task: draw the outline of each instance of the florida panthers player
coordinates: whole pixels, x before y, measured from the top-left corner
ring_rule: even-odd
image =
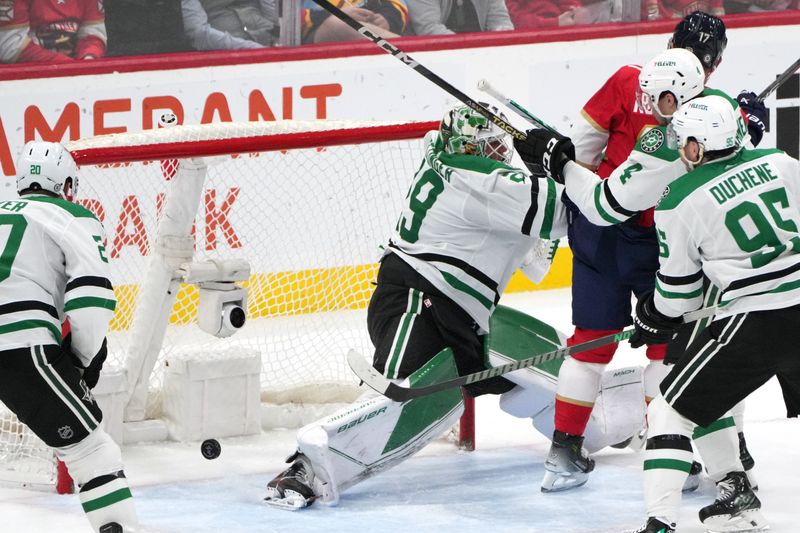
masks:
[[[462,105],[446,113],[438,130],[426,134],[424,159],[412,182],[399,220],[381,261],[376,288],[368,307],[367,327],[375,349],[373,365],[387,377],[418,385],[484,369],[484,338],[490,327],[490,318],[509,279],[538,240],[563,237],[566,232],[566,209],[561,200],[563,188],[552,180],[532,178],[526,171],[508,165],[512,153],[508,135],[480,114]],[[293,464],[268,484],[266,501],[270,504],[292,509],[305,507],[317,499],[333,503],[345,489],[408,458],[453,425],[464,411],[460,389],[439,393],[400,404],[379,396],[365,400],[299,430],[297,451],[289,460]],[[502,377],[468,386],[470,395],[506,392],[515,385]]]
[[[80,501],[94,532],[118,533],[135,531],[137,520],[131,493],[124,475],[120,448],[100,426],[102,414],[91,393],[106,356],[106,334],[116,303],[109,276],[103,227],[91,212],[71,201],[78,186],[77,168],[71,156],[59,143],[28,142],[17,162],[17,187],[21,198],[0,200],[0,224],[5,244],[0,261],[0,312],[3,322],[0,332],[0,400],[40,437],[66,464],[80,491]],[[61,319],[68,319],[72,331],[65,342],[61,342]]]
[[[717,316],[691,344],[660,386],[661,394],[650,404],[648,444],[644,459],[645,497],[648,521],[639,533],[674,533],[679,511],[682,484],[691,463],[692,453],[690,440],[694,427],[708,425],[776,374],[787,398],[800,399],[800,387],[795,380],[779,378],[796,375],[800,369],[797,348],[800,337],[800,273],[800,163],[779,150],[750,150],[743,147],[746,131],[742,118],[723,97],[709,96],[693,100],[678,111],[672,123],[682,161],[693,171],[673,182],[655,210],[661,250],[658,277],[659,290],[637,304],[635,325],[639,335],[653,342],[672,337],[681,314],[702,306],[702,276],[706,276],[723,291]],[[719,496],[715,503],[700,510],[700,519],[710,531],[757,531],[766,527],[759,510],[760,504],[743,471],[732,471],[718,484]],[[762,339],[771,339],[766,350]]]

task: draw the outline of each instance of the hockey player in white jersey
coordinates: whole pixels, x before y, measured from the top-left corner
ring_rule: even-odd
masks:
[[[0,400],[41,438],[67,466],[80,491],[79,498],[93,530],[102,533],[133,532],[138,524],[131,493],[125,476],[119,447],[100,426],[102,414],[91,393],[106,356],[106,334],[116,303],[109,277],[104,228],[91,212],[71,201],[78,187],[77,168],[70,154],[58,143],[28,142],[17,162],[17,186],[20,198],[0,200],[0,233],[5,241],[0,266]],[[62,322],[67,319],[71,332],[62,343]]]
[[[374,294],[369,304],[367,326],[375,349],[373,365],[387,377],[419,385],[485,369],[484,338],[501,295],[511,277],[539,239],[556,239],[566,234],[566,215],[561,186],[549,179],[533,178],[525,171],[508,165],[513,152],[507,134],[467,106],[457,106],[445,114],[439,129],[425,135],[425,158],[415,175],[394,232],[382,258]],[[342,491],[364,479],[400,463],[450,428],[463,413],[462,390],[455,389],[401,403],[375,396],[298,430],[298,451],[287,461],[293,464],[267,484],[267,503],[289,509],[303,508],[317,499],[334,503]],[[467,386],[468,394],[503,393],[513,388],[515,384],[501,377]]]
[[[680,315],[702,306],[702,278],[705,274],[723,292],[716,318],[691,344],[660,386],[661,394],[649,406],[649,437],[644,459],[645,499],[649,521],[638,532],[675,532],[681,497],[680,489],[692,460],[690,437],[696,426],[707,426],[773,376],[796,375],[800,367],[797,351],[800,333],[800,253],[800,163],[779,150],[751,150],[743,148],[746,130],[739,114],[724,97],[710,96],[693,100],[678,111],[671,123],[681,159],[692,171],[670,184],[655,213],[661,251],[656,293],[637,304],[634,336],[649,342],[669,340],[680,322]],[[756,531],[765,527],[759,503],[743,471],[732,471],[718,485],[719,499],[700,510],[700,519],[710,531]],[[797,383],[780,379],[786,397],[797,399],[800,395]]]

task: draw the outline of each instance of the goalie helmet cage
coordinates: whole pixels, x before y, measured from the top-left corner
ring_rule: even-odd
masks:
[[[105,247],[118,304],[108,334],[109,354],[106,365],[126,369],[130,399],[125,411],[125,421],[158,419],[161,415],[164,368],[170,359],[198,353],[223,355],[227,352],[257,351],[261,358],[262,424],[284,426],[309,422],[325,411],[312,406],[349,403],[357,397],[358,382],[345,363],[349,348],[369,355],[373,349],[366,331],[366,306],[371,295],[381,249],[397,219],[409,183],[424,154],[422,136],[439,125],[435,122],[404,123],[333,121],[286,121],[183,126],[94,137],[67,144],[81,169],[77,202],[96,214],[107,231]],[[195,285],[179,284],[174,274],[182,263],[246,258],[252,273],[242,284],[248,289],[247,322],[235,335],[220,340],[197,328],[198,291]],[[53,469],[41,477],[58,481],[51,455],[33,435],[7,414],[0,417],[0,482],[3,468],[17,469],[19,458],[35,449]],[[453,434],[460,448],[474,449],[474,406],[470,398],[460,425]],[[287,422],[286,413],[304,413]],[[173,293],[164,305],[165,293]]]

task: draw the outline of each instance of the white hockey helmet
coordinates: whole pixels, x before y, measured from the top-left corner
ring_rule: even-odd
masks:
[[[712,95],[695,99],[680,107],[674,116],[669,128],[669,136],[673,137],[683,160],[692,166],[699,165],[705,153],[730,149],[731,154],[738,152],[743,146],[746,141],[747,129],[744,119],[738,107],[734,103],[719,95]],[[690,139],[696,141],[700,147],[699,153],[694,160],[687,158],[685,152],[685,148]]]
[[[25,146],[17,161],[17,192],[27,191],[31,192],[40,190],[49,192],[71,201],[77,192],[78,183],[77,166],[71,154],[61,144],[41,141],[30,141]]]
[[[664,92],[669,92],[676,98],[678,107],[701,94],[704,88],[705,74],[700,60],[691,52],[682,48],[672,48],[662,52],[648,61],[643,67],[639,76],[639,87],[648,96],[654,111],[660,116],[669,120],[673,115],[664,115],[658,107],[659,99]]]
[[[447,112],[440,123],[439,132],[446,151],[450,153],[484,156],[500,162],[509,163],[513,154],[510,146],[508,134],[493,123],[486,117],[465,105],[458,105]],[[506,118],[496,106],[481,103],[482,106],[488,109],[505,120]]]

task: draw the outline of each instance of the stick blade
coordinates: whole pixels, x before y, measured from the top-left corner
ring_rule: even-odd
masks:
[[[392,383],[381,374],[371,365],[367,361],[361,354],[354,350],[349,350],[347,357],[347,362],[353,372],[361,381],[374,390],[384,395],[386,391]]]
[[[349,350],[347,357],[347,362],[353,372],[364,384],[386,397],[394,401],[403,402],[415,397],[414,393],[410,389],[399,386],[389,380],[379,372],[360,354],[354,350]]]

